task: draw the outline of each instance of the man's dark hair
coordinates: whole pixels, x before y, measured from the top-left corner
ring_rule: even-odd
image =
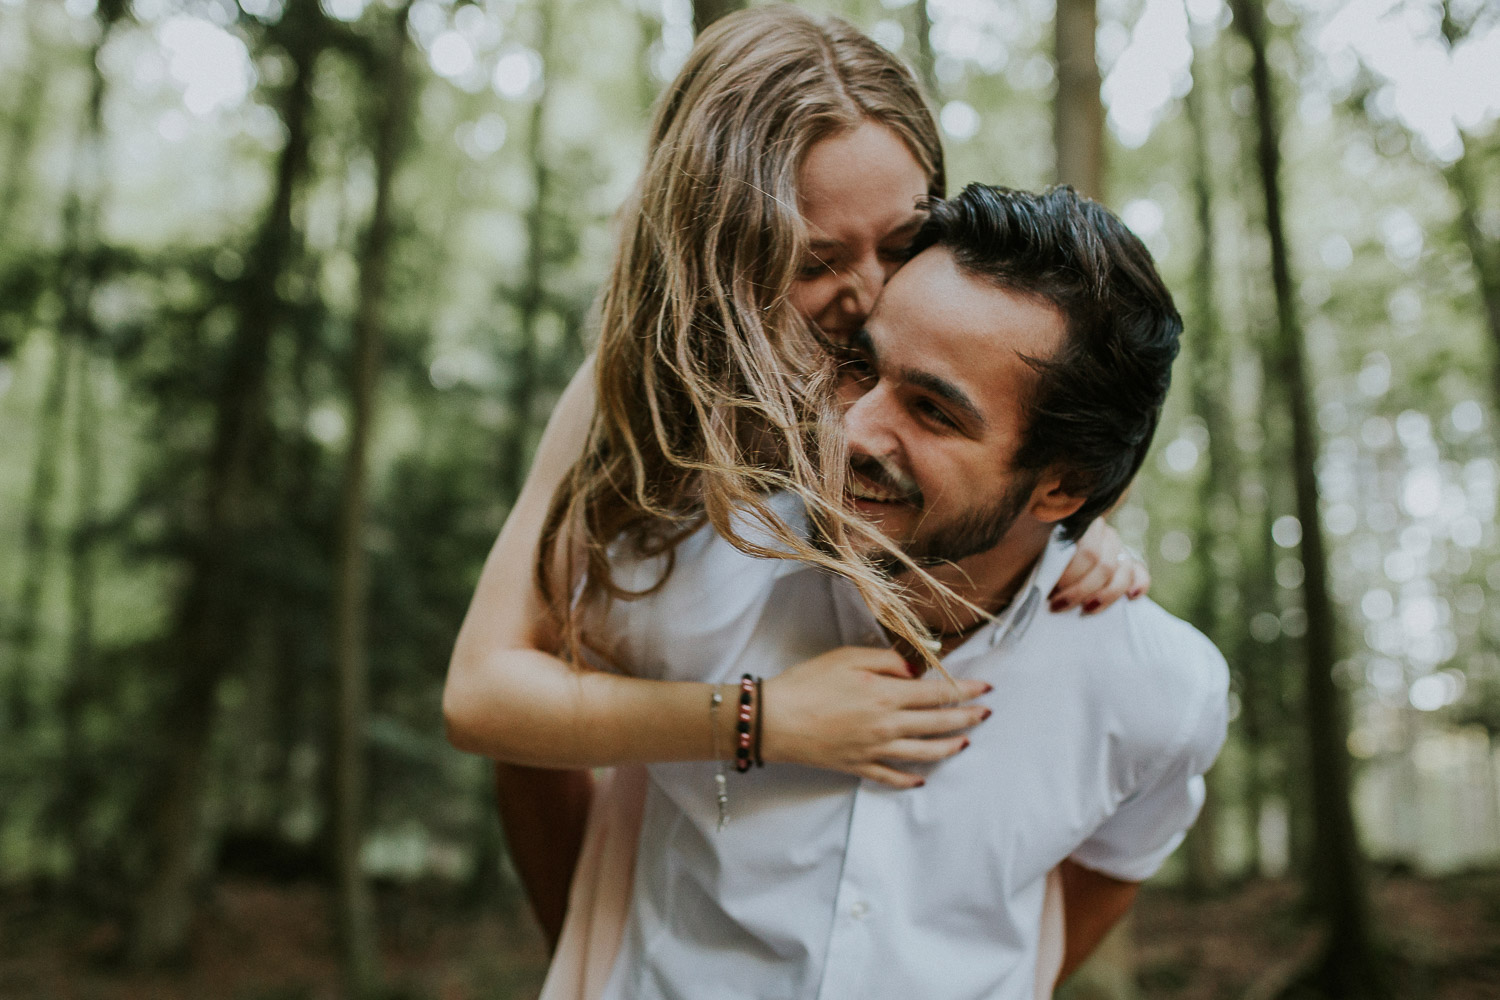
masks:
[[[1144,460],[1156,430],[1183,324],[1145,246],[1110,211],[1063,186],[1038,194],[973,183],[952,199],[935,202],[914,250],[939,245],[949,251],[962,271],[1011,291],[1037,297],[1057,307],[1066,322],[1066,341],[1052,358],[1026,358],[1039,373],[1026,407],[1030,419],[1013,463],[1020,470],[1060,469],[1066,492],[1087,498],[1081,508],[1062,522],[1064,538],[1072,540],[1118,501]]]

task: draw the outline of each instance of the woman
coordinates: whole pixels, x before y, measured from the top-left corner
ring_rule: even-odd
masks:
[[[452,741],[461,748],[520,765],[573,769],[635,762],[710,759],[729,742],[707,713],[709,685],[639,680],[620,673],[577,669],[554,654],[588,648],[584,610],[625,595],[609,577],[609,546],[661,551],[705,519],[748,552],[813,561],[853,580],[906,655],[887,649],[838,650],[790,668],[765,682],[763,758],[836,769],[905,789],[919,781],[899,765],[941,760],[961,750],[964,730],[980,722],[979,683],[913,676],[925,635],[891,583],[860,554],[882,541],[842,505],[843,462],[837,441],[825,436],[832,368],[828,347],[860,325],[915,234],[923,198],[944,193],[942,154],[933,120],[909,72],[891,55],[843,21],[819,21],[789,7],[762,7],[725,18],[706,31],[657,108],[638,192],[623,214],[620,251],[603,295],[598,358],[574,379],[550,421],[525,488],[491,553],[457,642],[443,703]],[[514,853],[545,921],[555,930],[568,881],[543,875],[569,872],[587,806],[587,776],[501,768],[502,803]],[[1144,568],[1116,558],[1119,541],[1109,534],[1089,537],[1053,600],[1058,611],[1088,600],[1092,609],[1145,588]],[[632,795],[616,796],[594,813],[596,829],[619,822],[587,852],[599,875],[628,873]],[[817,548],[782,523],[765,500],[776,490],[795,494],[829,543]],[[607,969],[612,924],[580,950]],[[570,922],[612,901],[574,898]],[[601,862],[602,840],[625,847],[625,861]]]

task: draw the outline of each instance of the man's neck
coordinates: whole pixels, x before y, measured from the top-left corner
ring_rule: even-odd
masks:
[[[1010,603],[1045,550],[1052,535],[1053,525],[1029,519],[1023,516],[994,548],[952,564],[936,567],[928,571],[932,576],[966,601],[988,613],[982,615],[943,596],[919,580],[911,580],[912,603],[923,623],[939,637],[947,636],[954,641],[944,643],[944,653],[992,615],[997,614]]]

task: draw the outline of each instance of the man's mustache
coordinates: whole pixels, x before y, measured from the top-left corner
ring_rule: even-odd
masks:
[[[897,495],[901,501],[919,507],[923,505],[922,493],[917,483],[911,476],[889,459],[876,456],[853,456],[850,460],[850,470],[883,491]]]

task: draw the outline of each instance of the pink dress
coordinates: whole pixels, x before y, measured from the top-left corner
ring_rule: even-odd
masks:
[[[599,1000],[621,945],[631,894],[635,853],[645,801],[647,776],[645,766],[631,764],[608,771],[597,781],[577,868],[572,883],[564,926],[539,1000]],[[1063,896],[1060,873],[1054,869],[1048,876],[1038,951],[1035,1000],[1048,1000],[1064,958]]]

